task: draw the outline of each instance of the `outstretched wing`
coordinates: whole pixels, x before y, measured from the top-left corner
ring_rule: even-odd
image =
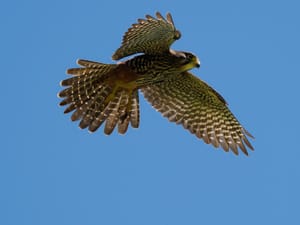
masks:
[[[118,60],[124,57],[137,53],[157,54],[162,53],[168,51],[171,45],[174,41],[179,39],[181,35],[179,31],[175,28],[172,17],[170,13],[167,14],[166,19],[158,12],[156,14],[157,18],[151,17],[153,16],[146,15],[146,19],[138,19],[138,23],[132,25],[124,35],[121,47],[116,51],[112,57],[114,60]]]
[[[161,112],[163,116],[168,118],[172,122],[180,124],[198,137],[203,139],[208,144],[212,144],[216,147],[222,146],[222,147],[226,152],[230,149],[237,155],[239,147],[247,156],[248,154],[246,146],[253,150],[253,148],[246,136],[253,137],[241,125],[228,108],[224,99],[217,92],[204,82],[187,71],[172,79],[143,88],[141,89],[145,97],[157,111]]]

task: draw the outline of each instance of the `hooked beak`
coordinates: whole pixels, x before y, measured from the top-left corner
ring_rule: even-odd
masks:
[[[197,60],[195,66],[195,67],[200,68],[200,61],[197,57]]]

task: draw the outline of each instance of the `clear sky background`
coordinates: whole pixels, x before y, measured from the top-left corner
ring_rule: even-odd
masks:
[[[0,225],[94,225],[98,224],[113,225],[130,225],[229,224],[233,225],[274,224],[300,224],[300,151],[299,147],[300,83],[299,55],[300,49],[300,5],[295,1],[172,1],[76,1],[53,0],[49,1],[3,1],[0,11],[1,102],[0,199]],[[171,47],[175,49],[193,52],[201,59],[201,68],[191,71],[210,84],[224,96],[231,109],[240,121],[256,138],[252,142],[255,149],[248,157],[235,155],[205,144],[180,126],[170,123],[151,107],[140,94],[141,121],[139,130],[130,128],[125,136],[114,133],[110,136],[105,136],[102,129],[93,134],[78,128],[78,124],[70,121],[70,115],[63,115],[64,108],[58,106],[57,94],[61,89],[59,82],[67,77],[65,69],[76,66],[76,59],[80,58],[112,63],[111,54],[119,47],[123,34],[132,23],[146,14],[154,15],[156,11],[172,13],[176,26],[182,33],[182,38]]]

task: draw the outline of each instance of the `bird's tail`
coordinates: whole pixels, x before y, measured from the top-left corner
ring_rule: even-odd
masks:
[[[117,70],[119,65],[113,64],[105,64],[84,60],[77,60],[78,65],[83,66],[80,68],[67,69],[67,73],[74,76],[61,82],[61,86],[67,87],[59,93],[58,96],[63,99],[60,103],[61,106],[68,105],[64,112],[67,113],[74,111],[71,117],[71,121],[81,120],[79,124],[79,128],[87,128],[92,132],[96,131],[101,126],[104,121],[106,121],[104,131],[107,135],[111,134],[117,124],[118,126],[118,132],[124,134],[127,130],[129,123],[136,129],[139,125],[139,102],[138,91],[135,89],[127,89],[118,86],[116,81],[113,79],[115,71]]]

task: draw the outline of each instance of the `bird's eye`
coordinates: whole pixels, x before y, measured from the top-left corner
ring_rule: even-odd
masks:
[[[185,63],[190,63],[193,58],[194,57],[190,54],[184,54],[184,57],[181,58],[183,59]]]
[[[184,55],[183,57],[183,55],[179,57],[179,59],[182,65],[183,64],[189,63],[190,60]]]
[[[187,53],[186,58],[190,60],[191,58],[192,60],[193,56],[189,54],[188,55]]]

